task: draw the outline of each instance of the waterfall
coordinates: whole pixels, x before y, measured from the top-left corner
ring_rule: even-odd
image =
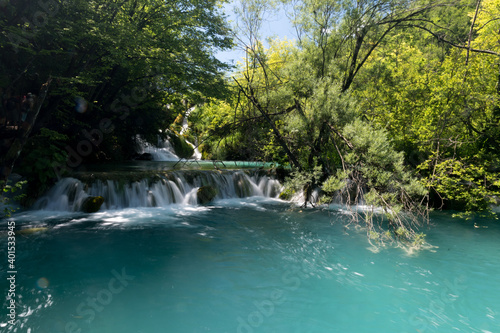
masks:
[[[182,135],[187,131],[189,130],[188,118],[191,113],[192,112],[196,109],[196,105],[188,110],[186,112],[183,118],[182,127],[180,133]],[[197,139],[195,138],[196,142],[195,140],[196,145],[186,140],[186,141],[189,145],[193,147],[194,151],[194,153],[192,157],[196,160],[201,160],[202,156],[202,155],[197,146]]]
[[[138,155],[142,155],[147,154],[147,157],[141,156],[145,159],[151,159],[154,161],[178,161],[181,159],[177,155],[169,140],[165,140],[158,136],[158,141],[156,146],[153,145],[147,142],[139,135],[134,138],[137,144],[136,151]],[[180,133],[181,137],[185,132],[189,130],[188,118],[191,112],[195,110],[196,106],[186,111],[184,116]],[[192,147],[194,151],[193,156],[189,157],[195,160],[201,160],[202,156],[196,145],[184,139],[188,145]],[[197,145],[197,140],[195,137],[195,142]]]
[[[201,160],[202,158],[202,154],[199,150],[197,146],[186,140],[187,143],[192,146],[194,150],[193,157],[196,160]]]
[[[187,110],[183,118],[182,127],[180,132],[181,136],[183,134],[189,129],[188,118],[191,113],[197,107],[195,106]]]
[[[197,192],[201,186],[212,186],[217,192],[215,199],[240,198],[258,196],[277,198],[281,190],[280,182],[265,175],[260,175],[256,172],[248,174],[242,171],[210,171],[186,170],[169,172],[168,174],[158,175],[151,179],[143,179],[139,181],[130,182],[113,180],[97,180],[87,184],[75,178],[63,178],[43,197],[36,202],[33,208],[40,210],[69,211],[80,211],[84,200],[91,196],[102,196],[105,201],[100,210],[119,209],[134,207],[161,207],[173,204],[195,205],[198,203]]]
[[[169,141],[167,139],[166,141],[158,140],[158,144],[156,147],[149,143],[144,140],[138,135],[136,138],[136,141],[138,145],[137,150],[137,154],[150,154],[154,161],[178,161],[180,158],[176,155],[174,150]]]

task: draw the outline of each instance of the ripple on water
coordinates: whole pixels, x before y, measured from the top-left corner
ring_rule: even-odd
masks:
[[[490,224],[487,230],[450,220],[445,214],[434,217],[435,227],[426,231],[429,241],[438,248],[409,255],[399,248],[385,248],[377,253],[369,252],[365,233],[345,228],[343,215],[319,210],[299,210],[281,202],[267,202],[253,198],[248,200],[217,201],[212,205],[199,207],[139,208],[110,211],[92,214],[41,212],[24,212],[14,217],[19,227],[46,227],[47,232],[22,235],[17,238],[18,294],[23,296],[20,304],[18,330],[37,332],[65,332],[67,325],[73,325],[84,332],[161,332],[167,327],[171,332],[398,332],[500,332],[500,300],[499,229]],[[131,277],[122,283],[117,274]],[[5,249],[6,239],[0,239],[0,246]],[[5,318],[5,298],[1,315]],[[2,322],[2,332],[8,326]]]

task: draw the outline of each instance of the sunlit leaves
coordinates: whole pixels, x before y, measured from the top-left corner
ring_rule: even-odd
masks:
[[[483,0],[481,4],[481,9],[476,21],[476,28],[477,38],[474,38],[473,47],[482,49],[486,49],[498,52],[500,52],[500,0]]]
[[[458,216],[468,217],[477,212],[491,215],[491,205],[496,203],[495,197],[500,195],[500,189],[498,182],[498,174],[493,173],[488,170],[490,166],[488,162],[481,159],[478,154],[469,161],[458,159],[446,159],[433,165],[428,161],[420,166],[423,169],[433,167],[432,176],[426,179],[427,185],[433,188],[447,201],[446,204],[451,208],[462,211]]]

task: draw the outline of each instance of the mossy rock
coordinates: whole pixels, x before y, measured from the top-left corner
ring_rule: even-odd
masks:
[[[197,194],[198,202],[201,204],[206,204],[210,202],[215,198],[217,194],[217,190],[214,187],[210,186],[202,186],[198,189]]]
[[[171,133],[173,134],[169,134],[169,140],[171,144],[174,149],[176,155],[181,158],[188,159],[192,157],[194,153],[194,148],[186,142],[186,141],[182,136],[178,135]]]
[[[153,159],[153,158],[152,154],[148,153],[141,153],[143,154],[138,154],[133,157],[134,160],[145,161],[152,161]]]
[[[287,201],[291,200],[295,193],[296,192],[291,189],[286,189],[280,193],[279,198],[279,199]]]
[[[84,200],[81,210],[86,213],[93,213],[99,211],[101,207],[104,202],[104,198],[101,196],[97,196],[95,197],[89,197]]]

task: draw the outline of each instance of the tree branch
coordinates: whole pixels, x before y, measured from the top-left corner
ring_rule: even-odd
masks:
[[[470,50],[470,52],[480,53],[493,55],[498,56],[500,56],[500,53],[495,52],[490,50],[485,50],[470,48],[470,49],[466,46],[459,45],[445,39],[435,33],[429,29],[425,27],[418,25],[408,24],[406,24],[403,26],[410,27],[421,29],[427,32],[433,36],[439,41],[446,43],[454,47],[462,49]]]
[[[471,47],[472,35],[474,27],[477,17],[481,2],[481,0],[478,0],[477,3],[476,8],[469,32],[468,39],[467,52],[465,65],[467,66],[469,61],[469,56]]]
[[[327,124],[332,131],[340,138],[344,141],[351,150],[354,150],[354,145],[338,131],[334,126],[329,123],[327,123]]]
[[[27,116],[18,129],[16,135],[13,139],[7,138],[2,139],[7,142],[9,147],[5,156],[0,157],[0,193],[3,189],[7,180],[11,173],[15,163],[24,146],[26,143],[47,95],[50,84],[52,79],[49,79],[41,88],[33,106],[29,108]]]
[[[271,119],[267,113],[253,95],[249,95],[242,86],[237,79],[233,77],[233,79],[239,87],[241,91],[245,96],[259,111],[264,117],[271,127],[278,141],[287,154],[289,158],[295,167],[300,171],[303,170],[298,160],[289,148],[275,124]]]

